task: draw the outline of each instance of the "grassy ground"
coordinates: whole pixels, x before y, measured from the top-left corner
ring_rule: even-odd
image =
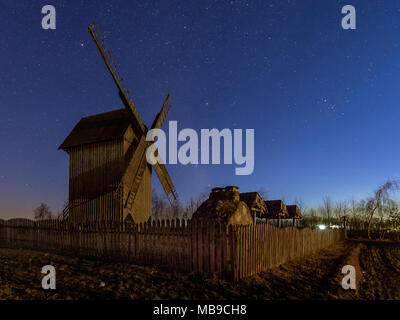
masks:
[[[270,271],[243,280],[237,283],[219,280],[212,276],[206,277],[194,274],[183,275],[163,272],[153,268],[143,267],[130,264],[63,256],[35,251],[0,248],[0,299],[400,299],[400,243],[347,241],[327,249],[307,258],[290,262]],[[346,264],[355,265],[357,272],[357,290],[342,290],[341,285],[341,267]],[[41,285],[41,268],[49,263],[57,269],[57,290],[42,290]]]

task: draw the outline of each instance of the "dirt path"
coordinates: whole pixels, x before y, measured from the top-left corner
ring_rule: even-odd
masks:
[[[341,280],[343,276],[341,272],[342,267],[347,264],[348,258],[357,247],[357,243],[350,242],[346,244],[340,244],[319,252],[319,254],[303,259],[291,262],[269,272],[260,275],[263,281],[265,287],[268,285],[268,292],[265,292],[265,297],[271,299],[338,299],[342,299],[344,291],[341,286]]]
[[[275,269],[235,283],[194,274],[184,275],[163,272],[156,269],[126,264],[63,256],[28,250],[0,249],[0,299],[339,299],[400,299],[400,244],[375,243],[350,241],[329,248],[307,258],[290,262]],[[360,275],[357,293],[343,290],[341,286],[341,267],[346,264],[354,264]],[[41,287],[41,267],[47,264],[55,265],[57,272],[57,289],[45,291]]]

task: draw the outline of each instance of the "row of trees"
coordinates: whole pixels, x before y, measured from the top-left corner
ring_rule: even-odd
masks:
[[[57,212],[58,213],[53,213],[50,207],[50,206],[45,203],[41,203],[33,212],[34,219],[38,221],[39,220],[58,219],[62,219],[63,215],[62,210]],[[64,209],[67,205],[68,203],[66,200],[64,203]]]
[[[344,216],[346,220],[346,227],[351,231],[355,233],[360,232],[365,232],[368,237],[376,236],[383,237],[390,231],[400,232],[400,204],[391,198],[400,189],[400,185],[398,181],[391,180],[379,187],[372,195],[365,199],[357,201],[355,199],[333,202],[329,196],[324,198],[321,206],[314,208],[306,208],[302,200],[296,199],[295,202],[302,211],[303,218],[299,222],[297,226],[315,228],[321,224],[331,227],[337,226],[344,227]],[[196,198],[191,198],[184,204],[178,201],[171,205],[165,198],[153,190],[152,203],[152,218],[157,219],[190,219],[192,215],[196,210],[208,197],[209,191],[201,192]],[[34,210],[34,218],[37,220],[56,218],[60,218],[61,213],[54,215],[47,204],[43,203]],[[268,199],[268,193],[263,187],[257,191],[264,199]]]
[[[346,221],[346,227],[354,234],[361,234],[365,231],[368,238],[372,238],[372,234],[376,237],[384,238],[389,232],[400,232],[400,204],[392,198],[400,188],[399,182],[395,181],[388,181],[381,186],[370,196],[365,199],[357,201],[355,199],[334,202],[328,196],[323,199],[323,203],[320,207],[307,209],[302,206],[303,218],[300,222],[300,226],[314,228],[318,225],[323,224],[329,227],[336,225],[342,227],[344,226],[344,221]]]
[[[158,219],[190,219],[192,215],[197,209],[208,197],[208,192],[201,192],[196,198],[192,197],[183,205],[179,200],[171,204],[166,200],[164,196],[160,196],[154,189],[152,195],[152,218],[157,220]]]
[[[400,206],[398,202],[392,200],[381,206],[373,212],[367,205],[369,204],[364,200],[359,201],[351,200],[349,201],[342,201],[334,203],[328,203],[327,206],[323,205],[317,208],[306,209],[303,213],[303,218],[299,223],[301,226],[314,228],[322,224],[328,226],[335,226],[337,225],[343,227],[344,223],[344,217],[346,217],[346,224],[349,229],[356,231],[366,230],[370,235],[372,231],[383,230],[396,230],[400,231]]]

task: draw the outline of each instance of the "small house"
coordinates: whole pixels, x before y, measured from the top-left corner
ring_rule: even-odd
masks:
[[[300,208],[296,205],[287,205],[288,217],[286,218],[293,219],[293,226],[295,226],[295,223],[296,219],[302,219],[301,212]]]
[[[287,207],[282,200],[265,200],[265,203],[267,207],[268,213],[266,214],[266,218],[267,220],[272,219],[277,219],[278,221],[278,226],[280,226],[280,223],[281,219],[285,219],[288,215]]]
[[[250,210],[256,217],[261,218],[265,217],[267,215],[268,211],[267,207],[264,200],[262,196],[256,192],[249,192],[245,193],[240,193],[240,200],[246,203]]]
[[[200,206],[192,216],[192,220],[203,221],[213,221],[222,223],[228,225],[243,225],[255,223],[255,213],[252,213],[246,203],[240,199],[240,193],[237,191],[238,187],[234,186],[228,186],[224,188],[214,188],[211,192],[209,198],[204,202]]]

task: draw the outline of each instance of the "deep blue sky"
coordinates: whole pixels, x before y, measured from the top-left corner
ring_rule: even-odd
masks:
[[[241,191],[252,191],[264,186],[269,192],[269,198],[284,198],[289,203],[297,197],[302,199],[308,207],[317,205],[326,194],[335,200],[364,197],[387,179],[400,177],[399,155],[400,49],[400,1],[345,1],[323,0],[273,1],[110,1],[22,1],[0,0],[0,111],[0,217],[31,216],[34,208],[42,201],[49,203],[56,212],[67,198],[68,182],[68,155],[56,149],[81,117],[122,107],[116,88],[87,31],[87,26],[95,20],[103,33],[145,123],[150,125],[167,92],[171,93],[172,108],[167,120],[177,120],[179,128],[255,128],[255,170],[251,176],[234,176],[234,166],[167,166],[181,199],[186,199],[210,187],[234,184],[240,186]],[[341,7],[347,4],[355,5],[357,12],[357,30],[342,30],[341,25]],[[57,14],[57,30],[41,29],[41,7],[47,4],[55,5]],[[160,188],[154,176],[155,187]]]

